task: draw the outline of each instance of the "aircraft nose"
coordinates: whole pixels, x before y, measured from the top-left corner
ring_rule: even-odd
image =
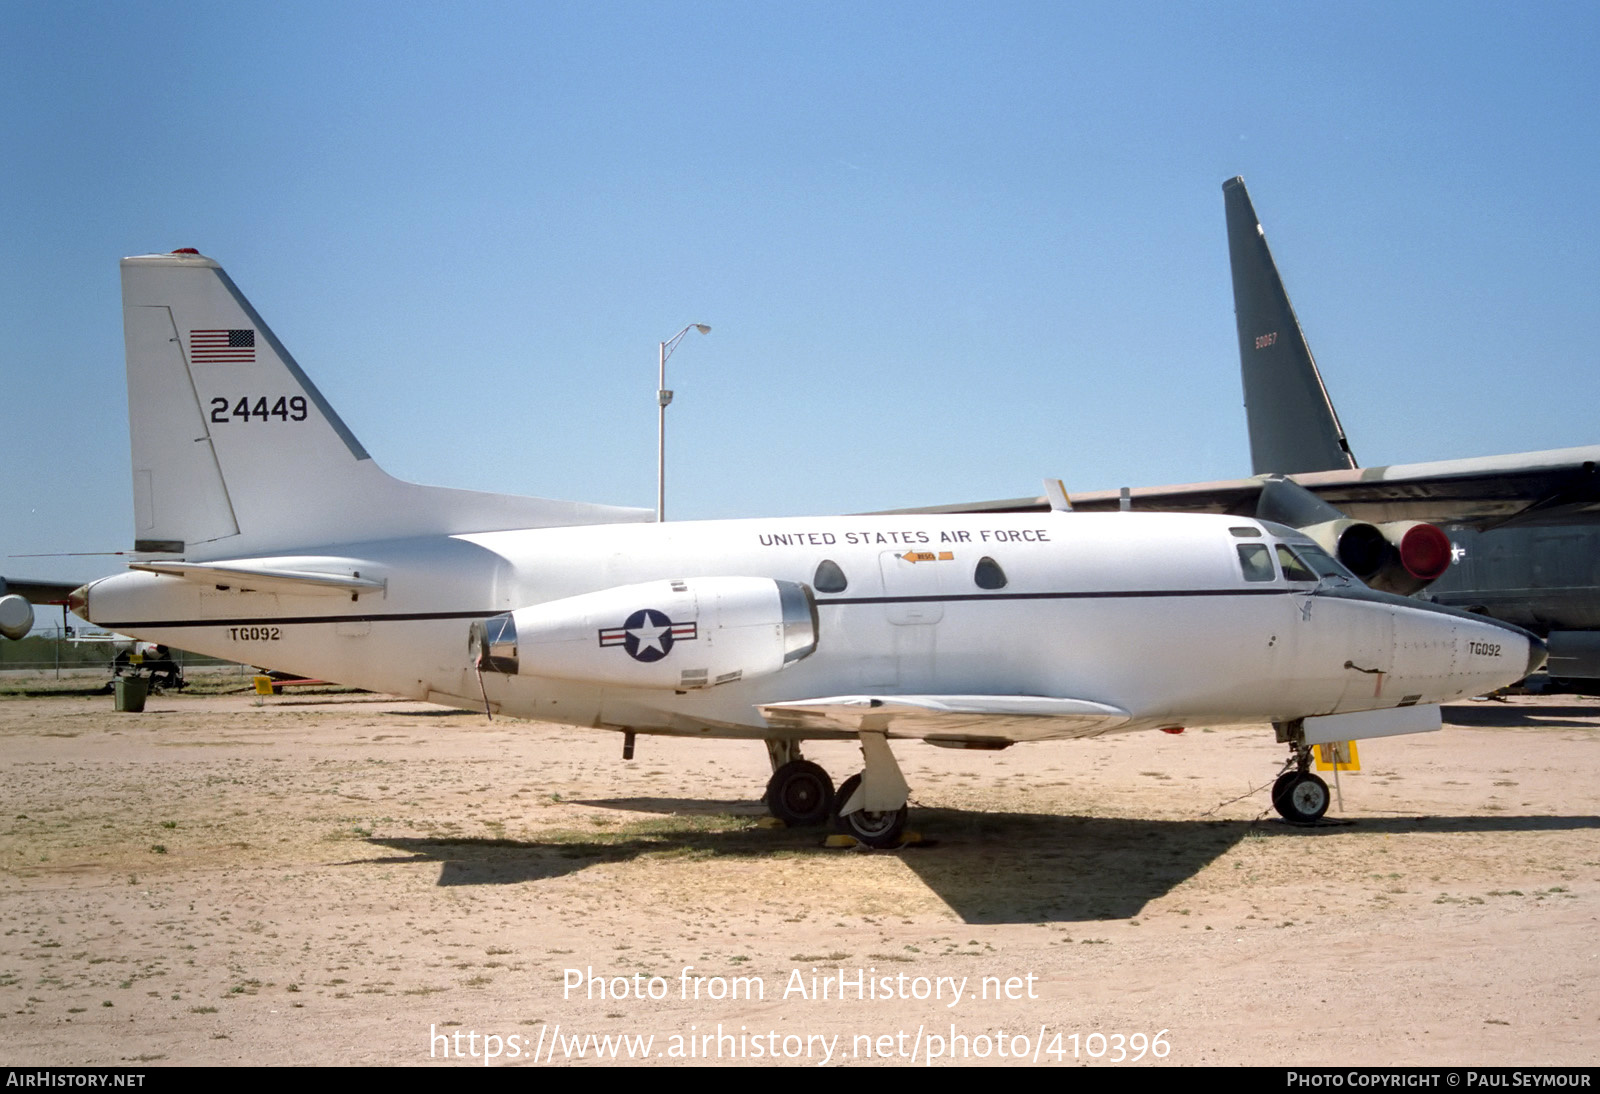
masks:
[[[85,620],[89,620],[88,610],[89,592],[92,582],[81,586],[71,592],[67,599],[68,608],[76,615]]]

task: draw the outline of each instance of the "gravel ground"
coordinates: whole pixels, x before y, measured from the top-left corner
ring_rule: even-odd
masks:
[[[1370,742],[1324,826],[1292,829],[1269,816],[1265,789],[1283,754],[1266,726],[1141,735],[968,754],[897,742],[923,844],[893,852],[826,849],[821,831],[764,827],[765,753],[760,744],[640,739],[635,761],[622,762],[619,735],[475,716],[366,694],[157,696],[142,714],[114,713],[109,696],[23,694],[0,698],[5,791],[0,833],[0,1033],[8,1063],[37,1065],[462,1063],[567,1063],[634,1054],[635,1062],[928,1063],[1110,1063],[1120,1054],[1143,1064],[1590,1064],[1600,1061],[1600,825],[1593,788],[1600,702],[1534,697],[1447,707],[1444,733]],[[808,746],[838,782],[860,765],[851,745]]]

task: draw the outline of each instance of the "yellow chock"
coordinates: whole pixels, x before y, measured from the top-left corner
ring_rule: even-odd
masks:
[[[759,818],[756,823],[756,827],[767,829],[782,829],[788,826],[780,819],[769,815]]]
[[[874,850],[852,836],[842,833],[834,833],[825,839],[824,846],[828,848],[844,849],[859,848],[866,850]],[[908,830],[902,834],[901,842],[893,847],[885,848],[879,848],[876,850],[898,850],[906,847],[920,845],[924,842],[924,838],[920,832]]]

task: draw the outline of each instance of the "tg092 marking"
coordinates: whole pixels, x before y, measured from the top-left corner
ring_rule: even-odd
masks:
[[[243,626],[228,628],[229,638],[235,641],[278,641],[281,636],[281,628],[274,626]]]
[[[1500,656],[1501,650],[1500,644],[1487,643],[1476,641],[1469,641],[1469,651],[1473,654],[1496,657]]]
[[[308,413],[306,397],[297,395],[292,397],[279,396],[269,407],[268,396],[257,397],[243,396],[231,404],[228,397],[215,397],[210,400],[211,405],[210,422],[218,424],[226,424],[232,421],[269,420],[274,419],[298,422],[306,420]]]

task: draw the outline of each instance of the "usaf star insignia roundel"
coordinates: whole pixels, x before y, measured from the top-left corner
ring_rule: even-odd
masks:
[[[602,647],[622,645],[630,657],[640,662],[651,663],[665,658],[677,641],[697,639],[697,624],[693,622],[685,623],[674,623],[663,613],[654,609],[640,609],[629,616],[622,627],[602,629],[599,633],[599,643]]]

